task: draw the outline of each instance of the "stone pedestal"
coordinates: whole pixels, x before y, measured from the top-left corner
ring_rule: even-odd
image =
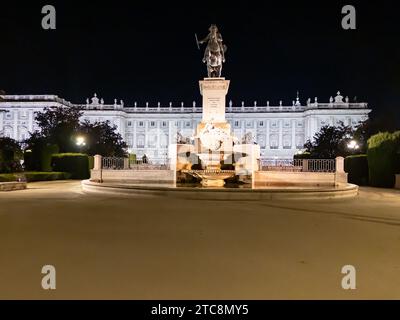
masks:
[[[223,78],[206,78],[199,82],[200,86],[200,90],[203,100],[202,121],[198,124],[196,132],[195,149],[198,154],[213,152],[214,153],[218,153],[222,152],[225,154],[232,153],[233,149],[233,138],[231,135],[231,125],[225,120],[226,97],[229,87],[230,81]],[[226,136],[221,143],[214,143],[218,132],[223,132]],[[209,127],[213,126],[213,133],[207,136],[207,133],[203,135],[203,143],[199,137],[200,134],[207,132]],[[204,143],[207,139],[210,143]]]
[[[229,80],[225,80],[225,78],[206,78],[200,82],[200,92],[203,98],[203,105],[202,122],[205,123],[210,122],[217,123],[219,122],[226,123],[225,115],[226,101],[226,95],[228,91],[230,82]]]

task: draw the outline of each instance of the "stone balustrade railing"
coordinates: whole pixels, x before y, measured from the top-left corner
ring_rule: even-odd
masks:
[[[336,168],[337,164],[339,158],[335,159],[292,159],[294,160],[286,159],[277,159],[261,160],[261,169],[264,171],[282,171],[305,172],[336,172]],[[339,168],[337,169],[344,171],[344,168]]]
[[[322,104],[316,103],[318,104],[310,104],[306,106],[258,106],[226,107],[226,113],[266,113],[297,112],[303,112],[309,110],[340,109],[364,109],[368,108],[368,103],[358,103]],[[136,107],[111,104],[98,104],[96,105],[90,104],[84,105],[74,105],[85,110],[112,110],[123,111],[129,113],[202,113],[202,107],[197,106],[195,107],[191,106],[169,107],[162,106],[158,107],[150,106],[152,107],[138,106]]]

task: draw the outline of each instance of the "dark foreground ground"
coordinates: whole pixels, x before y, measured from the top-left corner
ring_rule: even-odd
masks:
[[[400,191],[363,188],[358,198],[353,200],[262,202],[194,201],[163,198],[136,198],[82,194],[79,182],[32,183],[29,190],[0,194],[0,298],[103,299],[307,299],[400,298]],[[350,264],[357,268],[357,291],[346,291],[341,288],[341,267]],[[42,265],[55,265],[57,272],[57,289],[51,292],[41,289]]]

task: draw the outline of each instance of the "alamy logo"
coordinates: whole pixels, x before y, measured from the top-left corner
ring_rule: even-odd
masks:
[[[45,275],[42,279],[41,285],[44,290],[55,290],[56,288],[56,270],[54,266],[50,265],[44,265],[41,271],[42,274],[46,274]]]
[[[355,30],[356,28],[356,10],[354,6],[350,5],[347,5],[342,8],[342,14],[346,14],[345,15],[342,19],[342,28],[345,30]]]
[[[55,30],[56,28],[56,10],[54,6],[50,5],[47,5],[43,6],[41,13],[46,15],[42,18],[42,22],[41,24],[43,29],[46,30]]]
[[[355,290],[356,288],[356,269],[354,266],[350,265],[343,266],[341,273],[346,275],[342,278],[341,286],[342,285],[343,290]]]

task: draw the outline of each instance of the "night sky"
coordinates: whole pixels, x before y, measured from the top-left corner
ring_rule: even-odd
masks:
[[[400,21],[395,1],[365,1],[359,2],[329,1],[265,1],[261,3],[246,1],[237,2],[229,1],[188,1],[180,3],[167,1],[107,1],[101,4],[91,1],[2,1],[0,12],[0,61],[1,65],[0,88],[11,94],[56,94],[75,103],[82,103],[95,92],[108,103],[112,103],[114,98],[122,99],[131,106],[134,101],[156,103],[201,101],[197,81],[206,76],[206,66],[201,62],[204,46],[200,52],[195,43],[195,32],[201,38],[207,35],[209,24],[218,24],[228,50],[222,76],[232,81],[228,98],[238,104],[243,100],[250,104],[256,99],[261,106],[268,100],[276,106],[280,99],[290,106],[299,89],[303,104],[309,98],[319,97],[319,101],[326,102],[339,90],[346,96],[370,103],[376,115],[395,115],[399,120],[400,98]],[[53,4],[57,10],[57,31],[46,31],[41,28],[41,7],[46,4]],[[341,10],[344,4],[354,4],[357,10],[357,30],[351,31],[341,29]]]

